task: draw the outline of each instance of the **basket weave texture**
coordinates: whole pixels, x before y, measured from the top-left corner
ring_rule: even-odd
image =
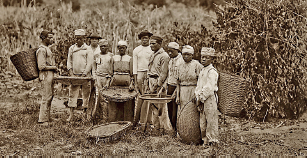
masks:
[[[37,63],[36,52],[38,48],[34,48],[26,51],[22,51],[17,53],[17,54],[11,56],[10,59],[14,65],[20,75],[24,81],[28,81],[33,80],[39,77],[39,72]]]
[[[219,74],[218,87],[218,93],[217,91],[218,97],[218,107],[221,112],[226,115],[237,117],[239,116],[241,111],[242,111],[244,102],[245,100],[245,95],[246,95],[249,83],[248,80],[238,76],[234,76],[229,74],[220,72]]]
[[[106,124],[102,124],[100,125],[94,126],[86,131],[88,138],[92,139],[96,139],[96,143],[100,142],[105,143],[118,140],[128,132],[132,127],[132,123],[129,121],[120,121],[116,122],[111,122]],[[107,129],[108,124],[109,125],[122,125],[121,127],[116,130],[110,133],[104,134],[106,132],[100,132],[99,130],[94,133],[93,131],[96,129],[100,129],[102,130]],[[107,128],[104,128],[105,127]]]
[[[188,103],[184,108],[181,108],[184,110],[177,110],[181,113],[178,115],[177,124],[177,130],[183,142],[187,144],[200,144],[202,141],[201,137],[200,122],[200,115],[198,110],[197,109],[196,105],[192,103]]]

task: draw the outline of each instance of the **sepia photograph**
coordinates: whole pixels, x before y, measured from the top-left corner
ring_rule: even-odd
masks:
[[[0,158],[6,158],[307,158],[307,0],[0,0]]]

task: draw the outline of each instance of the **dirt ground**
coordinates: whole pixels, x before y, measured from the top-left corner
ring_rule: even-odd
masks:
[[[174,137],[167,135],[156,136],[133,129],[124,134],[120,140],[107,143],[103,143],[94,139],[88,138],[85,132],[93,125],[82,121],[82,111],[77,111],[75,121],[70,123],[65,121],[68,116],[67,109],[63,103],[64,99],[57,97],[56,95],[52,103],[51,116],[53,120],[49,126],[44,127],[37,124],[40,99],[39,86],[38,82],[27,83],[18,81],[21,83],[13,84],[10,88],[1,86],[0,111],[0,157],[87,157],[225,157],[301,157],[307,157],[307,113],[297,120],[290,120],[282,119],[271,122],[258,123],[252,120],[240,119],[221,115],[219,129],[220,137],[220,143],[216,149],[208,147],[192,145],[188,145],[181,143],[179,138]],[[6,81],[3,82],[10,84]]]

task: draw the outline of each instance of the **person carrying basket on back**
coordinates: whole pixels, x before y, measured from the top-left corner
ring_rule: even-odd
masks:
[[[202,136],[205,145],[207,144],[215,146],[219,143],[218,136],[219,135],[218,128],[218,115],[219,113],[217,107],[218,98],[217,94],[218,88],[217,84],[218,80],[218,74],[217,70],[213,67],[212,62],[217,55],[214,49],[212,48],[203,47],[201,50],[201,63],[205,68],[200,72],[195,93],[198,103],[198,108],[200,112],[200,124]]]
[[[41,82],[42,88],[41,92],[42,96],[42,101],[40,107],[39,118],[38,122],[43,125],[47,126],[50,120],[50,112],[51,104],[53,97],[53,84],[54,72],[58,69],[55,65],[55,58],[49,47],[47,47],[54,43],[53,38],[53,33],[49,31],[42,31],[40,35],[41,41],[42,39],[42,44],[40,45],[38,50],[36,51],[37,61],[39,72],[39,81]]]

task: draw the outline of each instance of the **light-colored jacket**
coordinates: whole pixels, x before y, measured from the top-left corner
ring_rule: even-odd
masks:
[[[39,73],[39,78],[40,80],[44,80],[48,75],[49,74],[53,74],[53,71],[51,71],[43,70],[47,67],[45,66],[54,66],[55,64],[55,58],[52,53],[49,47],[42,45],[40,45],[38,50],[36,52],[38,65]]]
[[[72,69],[74,74],[79,75],[83,74],[87,74],[91,71],[94,59],[93,54],[93,53],[86,44],[84,44],[80,47],[79,47],[75,44],[69,48],[67,63],[67,70]]]

